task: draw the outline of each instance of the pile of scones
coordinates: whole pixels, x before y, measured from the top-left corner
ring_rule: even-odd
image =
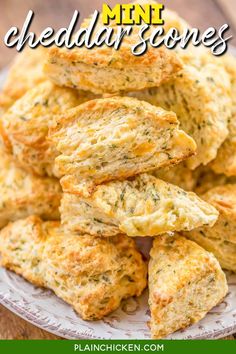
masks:
[[[138,41],[135,27],[133,33],[117,51],[109,47],[79,48],[48,48],[26,49],[17,56],[9,70],[7,79],[0,95],[0,191],[0,261],[2,266],[15,272],[37,286],[48,288],[73,307],[83,320],[99,320],[119,307],[121,302],[128,297],[139,296],[148,286],[151,317],[149,324],[152,338],[163,338],[200,320],[227,295],[228,288],[224,269],[236,273],[236,61],[230,54],[214,58],[206,48],[189,47],[185,49],[150,48],[142,57],[131,54],[130,45]],[[173,26],[181,31],[190,26],[174,12],[164,9],[165,30]],[[148,237],[153,240],[149,258],[145,257],[136,243],[137,236],[144,248]],[[82,26],[86,26],[90,19],[86,19]]]

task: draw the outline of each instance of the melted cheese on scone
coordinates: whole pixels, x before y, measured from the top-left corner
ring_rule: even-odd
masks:
[[[121,235],[109,239],[97,238],[91,236],[79,237],[75,234],[65,232],[58,222],[42,222],[40,218],[34,216],[10,224],[0,232],[0,244],[1,264],[5,267],[12,270],[21,275],[34,284],[51,289],[60,297],[72,306],[84,320],[100,319],[116,309],[123,299],[132,296],[139,296],[146,286],[147,269],[141,255],[136,249],[134,242],[131,238]]]
[[[59,219],[59,207],[61,196],[61,188],[58,180],[53,178],[41,178],[28,173],[24,170],[16,165],[12,158],[4,155],[1,150],[0,155],[0,228],[6,225],[9,221],[13,221],[22,218],[26,217],[32,214],[38,215],[48,220],[54,220]]]
[[[15,101],[24,95],[27,91],[35,86],[40,83],[46,80],[46,76],[43,72],[43,64],[45,59],[46,49],[40,46],[36,49],[25,48],[20,54],[18,54],[15,58],[12,64],[9,69],[7,79],[0,94],[0,114],[4,113]]]
[[[45,81],[29,91],[21,98],[1,117],[0,132],[6,148],[8,152],[13,154],[18,161],[24,168],[41,175],[57,175],[54,163],[55,158],[58,154],[47,139],[48,131],[49,127],[57,115],[89,99],[92,95],[81,93],[71,89],[57,87],[49,81]]]
[[[223,58],[223,63],[226,69],[230,76],[231,80],[231,93],[233,105],[232,110],[232,115],[230,119],[228,127],[229,131],[229,135],[223,144],[218,151],[216,159],[211,163],[211,168],[217,173],[223,173],[228,176],[236,176],[236,58],[229,56]]]
[[[61,212],[62,222],[70,229],[95,235],[111,236],[120,232],[126,233],[129,236],[152,236],[162,234],[166,232],[185,230],[191,230],[201,225],[213,226],[218,216],[216,209],[201,199],[191,192],[186,192],[178,187],[167,183],[147,174],[137,176],[133,179],[122,181],[116,181],[96,186],[89,196],[87,191],[79,196],[67,193],[63,196],[61,208]]]
[[[61,174],[66,176],[61,180],[64,191],[77,192],[83,181],[97,184],[111,180],[124,178],[176,163],[194,154],[196,146],[192,138],[178,128],[178,122],[175,114],[153,106],[146,102],[142,102],[133,98],[119,97],[93,100],[83,104],[65,113],[58,119],[55,127],[51,129],[50,138],[54,143],[61,155],[56,158],[56,164]]]
[[[207,192],[200,196],[205,200],[217,209],[219,213],[219,217],[217,221],[213,227],[209,228],[204,227],[196,229],[191,232],[191,238],[198,237],[199,234],[207,238],[219,239],[223,241],[231,242],[236,244],[236,184],[232,185],[228,184],[228,185],[219,186],[211,189]],[[185,235],[188,236],[188,234]]]
[[[184,63],[184,69],[175,76],[172,80],[158,88],[153,88],[131,93],[132,96],[164,108],[175,112],[180,123],[180,127],[196,141],[197,145],[197,155],[187,160],[188,168],[194,169],[202,164],[205,165],[216,157],[218,149],[224,141],[228,134],[228,122],[231,115],[231,109],[232,103],[230,93],[231,88],[229,75],[221,65],[208,54],[195,48],[195,50],[188,51],[184,50],[178,52]]]
[[[186,327],[201,320],[204,316],[226,296],[228,288],[225,275],[221,269],[219,263],[211,253],[209,253],[195,243],[177,235],[173,236],[164,236],[155,238],[151,252],[151,258],[149,264],[149,302],[151,313],[151,319],[150,323],[152,338],[155,339],[162,338],[178,330]]]

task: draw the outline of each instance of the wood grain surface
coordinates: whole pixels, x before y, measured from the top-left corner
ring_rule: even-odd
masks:
[[[90,14],[95,8],[100,9],[103,2],[113,5],[118,1],[107,1],[95,0],[92,1],[84,0],[0,0],[0,69],[8,65],[16,53],[15,49],[10,49],[4,46],[3,39],[8,29],[12,26],[16,26],[21,28],[27,14],[30,9],[34,11],[35,16],[31,26],[31,30],[37,33],[41,32],[45,27],[50,26],[56,29],[68,25],[74,10],[79,10],[81,19]],[[236,0],[160,0],[165,6],[175,10],[191,24],[203,30],[211,26],[218,28],[222,25],[226,23],[230,25],[230,32],[234,37],[230,43],[236,45]],[[0,339],[57,339],[59,338],[40,329],[39,329],[10,312],[2,306],[0,306]],[[119,1],[121,4],[130,1]],[[225,339],[233,339],[232,335]]]

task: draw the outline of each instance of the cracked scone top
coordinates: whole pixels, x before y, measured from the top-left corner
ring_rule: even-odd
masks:
[[[0,244],[1,264],[7,268],[14,271],[36,285],[51,289],[59,297],[71,305],[84,320],[94,320],[102,318],[119,307],[122,300],[131,296],[139,296],[146,286],[147,269],[146,264],[137,250],[133,240],[123,235],[119,235],[111,239],[97,238],[91,236],[79,237],[75,234],[65,232],[58,222],[43,222],[40,218],[32,216],[26,219],[10,224],[0,232]]]
[[[87,184],[91,182],[91,186],[106,181],[124,178],[165,166],[176,163],[194,154],[196,147],[195,142],[188,135],[178,128],[178,122],[175,114],[153,106],[146,102],[142,102],[133,98],[121,97],[113,97],[102,99],[92,100],[69,111],[59,117],[55,126],[50,129],[49,137],[54,143],[60,154],[55,161],[60,174],[64,176],[61,181],[64,190],[77,193],[83,183]]]
[[[78,196],[68,193],[64,193],[60,209],[61,213],[62,222],[67,229],[84,233],[88,233],[93,235],[112,236],[121,232],[125,233],[129,236],[153,236],[173,231],[190,230],[199,226],[205,225],[212,226],[218,217],[218,213],[214,207],[202,200],[192,192],[186,192],[178,187],[165,182],[150,175],[146,174],[142,174],[131,179],[123,181],[116,181],[96,186],[92,192],[85,191]]]

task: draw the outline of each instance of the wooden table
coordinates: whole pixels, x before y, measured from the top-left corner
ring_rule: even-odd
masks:
[[[50,26],[56,29],[64,26],[68,26],[73,12],[75,9],[79,10],[82,18],[91,13],[95,8],[100,9],[103,2],[113,5],[118,1],[84,0],[52,0],[48,1],[44,0],[0,0],[0,36],[1,40],[0,49],[0,69],[7,65],[16,53],[15,49],[9,49],[3,45],[3,38],[8,29],[13,25],[21,27],[30,8],[36,13],[30,30],[36,32],[41,32],[45,27]],[[175,10],[186,19],[194,26],[203,30],[211,26],[218,28],[225,23],[229,24],[231,28],[231,34],[235,37],[230,43],[236,45],[236,0],[162,0],[158,1]],[[21,319],[0,305],[0,339],[58,339],[58,337],[41,330]],[[130,1],[119,1],[121,4]],[[229,339],[233,339],[232,335]]]

